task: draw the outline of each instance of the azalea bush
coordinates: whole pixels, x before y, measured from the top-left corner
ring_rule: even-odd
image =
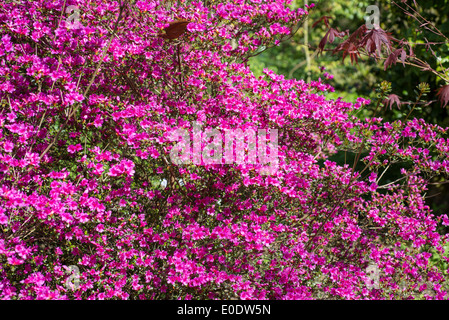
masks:
[[[247,64],[259,51],[287,40],[297,30],[313,6],[293,9],[289,1],[125,1],[87,0],[33,1],[15,0],[0,3],[0,182],[0,298],[5,299],[441,299],[447,298],[448,216],[434,216],[424,200],[429,180],[447,179],[449,171],[449,142],[447,130],[411,116],[391,124],[378,117],[361,120],[355,115],[371,103],[380,108],[391,87],[385,82],[379,88],[379,100],[371,102],[360,97],[355,104],[325,98],[333,89],[324,78],[316,81],[289,80],[266,69],[263,76],[255,77]],[[277,169],[267,174],[260,163],[238,162],[209,164],[204,161],[176,164],[169,157],[176,144],[171,133],[179,128],[191,133],[194,124],[201,124],[201,130],[278,130]],[[340,152],[354,153],[357,161],[340,166],[329,158]],[[382,178],[387,170],[397,170],[402,178],[386,183]],[[204,147],[211,141],[202,139]]]

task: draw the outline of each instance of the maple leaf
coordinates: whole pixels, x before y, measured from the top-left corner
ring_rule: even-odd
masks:
[[[322,52],[323,51],[326,44],[329,43],[333,43],[336,37],[342,38],[347,33],[339,31],[338,29],[330,28],[320,42],[318,48],[319,46],[319,51]]]
[[[352,40],[352,41],[356,42],[356,40],[361,39],[363,38],[367,31],[368,30],[365,24],[364,24],[358,28],[350,37]]]
[[[312,28],[315,28],[322,20],[328,29],[329,28],[330,28],[329,20],[330,16],[322,16],[322,17],[318,19],[318,20],[313,23]]]
[[[357,45],[354,43],[349,40],[351,39],[348,39],[343,42],[335,49],[334,49],[333,53],[340,51],[342,51],[342,60],[344,61],[347,55],[348,56],[349,55],[351,59],[351,63],[353,64],[355,63],[353,62],[358,63],[358,56],[360,56]]]
[[[401,61],[404,67],[405,67],[406,51],[402,48],[398,48],[400,49],[397,49],[389,55],[384,64],[384,70],[385,70],[393,64],[396,64],[399,57],[400,55],[401,57]]]
[[[360,46],[360,42],[363,35],[367,30],[365,25],[363,25],[350,35],[348,39],[344,41],[335,48],[333,52],[334,53],[342,51],[342,58],[344,62],[346,56],[350,56],[352,64],[358,63],[358,56],[360,56],[359,50]],[[349,34],[348,30],[345,34]]]
[[[162,33],[158,34],[159,37],[172,40],[177,38],[181,36],[186,30],[188,25],[191,21],[184,19],[179,19],[174,21],[170,22],[168,26],[164,28],[165,33]]]
[[[449,85],[447,85],[440,87],[437,94],[438,98],[438,99],[442,105],[442,107],[446,107],[449,101]]]
[[[391,40],[393,39],[390,33],[388,33],[382,29],[372,29],[365,35],[360,44],[362,46],[364,46],[369,55],[375,56],[376,51],[380,57],[381,55],[381,50],[383,46],[386,47],[387,51],[391,53],[392,47]]]
[[[389,106],[391,111],[394,102],[398,107],[399,110],[402,103],[401,104],[400,98],[398,95],[394,94],[390,94],[383,102],[385,106]]]

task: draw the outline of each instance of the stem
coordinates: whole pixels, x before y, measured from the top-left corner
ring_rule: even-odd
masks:
[[[417,100],[414,104],[411,110],[407,116],[404,121],[404,125],[406,123],[409,117],[413,111],[417,104],[420,100],[422,96],[423,92],[420,92],[420,93]]]

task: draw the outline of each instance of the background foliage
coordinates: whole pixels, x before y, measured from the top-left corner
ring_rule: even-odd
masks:
[[[364,57],[356,64],[352,64],[349,58],[342,61],[341,54],[333,54],[329,50],[319,55],[317,49],[328,28],[322,23],[313,28],[312,24],[324,16],[328,16],[332,27],[337,27],[340,31],[348,30],[352,32],[365,23],[366,9],[369,5],[377,5],[380,10],[380,19],[381,27],[397,39],[404,39],[413,45],[413,50],[417,57],[429,63],[430,68],[445,73],[449,76],[449,41],[423,27],[391,1],[367,1],[322,0],[313,2],[317,5],[311,10],[307,22],[309,26],[308,37],[305,33],[305,28],[301,27],[291,40],[265,51],[251,60],[250,65],[256,75],[261,74],[263,68],[270,68],[290,78],[315,80],[323,76],[323,68],[334,77],[329,81],[336,90],[326,95],[330,98],[341,97],[347,101],[354,101],[358,97],[363,97],[376,102],[379,84],[384,80],[391,82],[391,93],[398,95],[403,102],[413,102],[416,98],[417,86],[421,83],[429,83],[429,91],[425,100],[432,103],[428,106],[415,108],[412,115],[443,127],[449,127],[449,108],[442,108],[437,96],[438,88],[448,83],[430,71],[425,71],[415,67],[398,63],[384,70],[384,60],[376,61],[372,58]],[[449,0],[437,0],[435,1],[418,1],[418,12],[437,27],[444,34],[449,36]],[[427,202],[437,215],[449,211],[449,186],[445,184],[429,187]],[[411,103],[398,108],[384,108],[376,113],[388,120],[403,119],[411,109]],[[372,115],[375,102],[356,115],[361,118]],[[345,158],[354,159],[349,155],[340,154],[333,157],[338,163],[343,163]],[[390,181],[397,179],[398,175],[393,171],[385,176]],[[306,42],[311,60],[310,66],[306,67]],[[304,1],[293,1],[293,6],[303,5]],[[429,47],[425,45],[426,41],[437,43]],[[396,1],[399,6],[406,7],[400,1]],[[406,1],[414,8],[414,1]],[[326,49],[330,50],[336,46],[331,45]]]

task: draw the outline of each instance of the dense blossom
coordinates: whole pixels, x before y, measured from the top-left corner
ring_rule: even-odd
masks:
[[[424,200],[428,183],[449,176],[449,142],[447,130],[418,119],[388,124],[379,118],[360,120],[351,115],[371,102],[360,97],[355,104],[325,98],[334,89],[321,79],[307,83],[302,80],[287,79],[267,69],[262,77],[254,77],[247,64],[252,55],[289,37],[308,13],[304,8],[291,9],[290,1],[197,1],[19,0],[0,3],[0,298],[5,299],[227,299],[235,297],[243,299],[447,299],[447,215],[435,217]],[[279,133],[278,168],[273,174],[260,174],[258,164],[171,164],[169,154],[174,145],[167,133],[179,128],[191,130],[196,121],[204,129],[277,129]],[[362,168],[337,164],[331,157],[339,152],[363,149]],[[171,41],[158,36],[171,21],[181,18],[191,21],[185,33]],[[76,4],[80,13],[79,28],[72,28],[65,8]],[[379,281],[374,286],[367,267],[373,264],[379,269]],[[398,180],[385,182],[382,178],[386,170],[397,170]],[[74,276],[72,266],[79,268],[79,287],[66,285]],[[438,256],[443,263],[433,263]]]

